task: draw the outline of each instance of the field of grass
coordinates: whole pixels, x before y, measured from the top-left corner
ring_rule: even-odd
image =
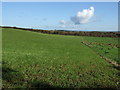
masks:
[[[106,37],[108,38],[104,37],[100,38],[102,37],[84,37],[84,39],[88,40],[90,42],[95,42],[108,44],[118,44],[118,38],[114,38]]]
[[[78,36],[73,36],[55,35],[43,34],[34,32],[26,31],[22,31],[18,29],[3,29],[2,31],[3,39],[2,37],[3,43],[2,59],[3,79],[3,88],[36,88],[45,88],[43,87],[52,88],[120,88],[120,81],[119,79],[120,75],[120,71],[115,68],[110,64],[103,59],[101,59],[99,55],[90,48],[85,45],[81,43],[82,39],[82,37]]]
[[[99,37],[84,37],[84,40],[87,40],[87,42],[92,42],[93,44],[92,45],[92,49],[96,51],[94,52],[97,52],[101,55],[106,57],[112,60],[118,62],[116,63],[120,64],[120,58],[118,57],[119,55],[118,56],[119,52],[118,53],[119,49],[119,48],[115,46],[119,46],[118,45],[119,38],[111,38],[101,37],[103,38]],[[94,44],[94,43],[98,43],[99,44]],[[106,45],[106,44],[110,44],[111,45]],[[100,44],[102,45],[99,45]]]

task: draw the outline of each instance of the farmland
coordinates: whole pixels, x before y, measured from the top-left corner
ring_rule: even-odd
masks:
[[[6,29],[2,29],[2,49],[3,47],[2,54],[2,62],[3,84],[3,88],[120,88],[120,81],[119,79],[120,75],[120,71],[117,69],[112,65],[105,60],[100,57],[99,53],[104,56],[110,59],[119,63],[118,52],[118,47],[114,46],[114,45],[118,44],[118,38],[93,37],[79,36],[71,36],[46,34],[28,31],[23,31],[18,29],[14,29],[4,28]],[[99,43],[110,44],[109,46],[105,45],[91,44],[92,46],[91,48],[82,43],[80,43],[84,41],[91,43],[89,42],[95,42]]]
[[[84,37],[84,41],[89,42],[87,43],[91,44],[91,48],[94,50],[96,51],[94,52],[97,52],[101,55],[106,57],[118,63],[119,64],[120,64],[119,55],[118,56],[119,52],[119,47],[120,49],[118,42],[119,42],[119,38],[111,38],[107,37],[109,38],[105,38],[95,37],[96,38],[92,37]]]

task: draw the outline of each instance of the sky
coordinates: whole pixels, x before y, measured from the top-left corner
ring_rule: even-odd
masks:
[[[118,31],[118,3],[116,2],[3,2],[2,5],[2,25],[9,26],[14,26],[23,27],[34,28],[52,30],[62,30],[89,31]]]

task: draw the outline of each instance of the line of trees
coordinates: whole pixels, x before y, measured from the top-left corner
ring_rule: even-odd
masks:
[[[13,27],[3,26],[0,28],[10,28],[23,30],[30,31],[38,32],[42,33],[53,34],[66,35],[80,36],[87,36],[100,37],[120,37],[120,32],[104,32],[90,31],[91,32],[83,31],[73,31],[59,30],[45,30],[39,29],[35,29],[29,28],[31,29],[27,28]]]

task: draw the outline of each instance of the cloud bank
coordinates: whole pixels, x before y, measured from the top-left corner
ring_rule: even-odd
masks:
[[[83,9],[83,11],[81,13],[80,11],[78,12],[77,13],[74,17],[71,17],[71,21],[75,23],[73,24],[84,24],[89,22],[90,18],[92,18],[94,15],[94,7],[90,7],[89,9]]]

